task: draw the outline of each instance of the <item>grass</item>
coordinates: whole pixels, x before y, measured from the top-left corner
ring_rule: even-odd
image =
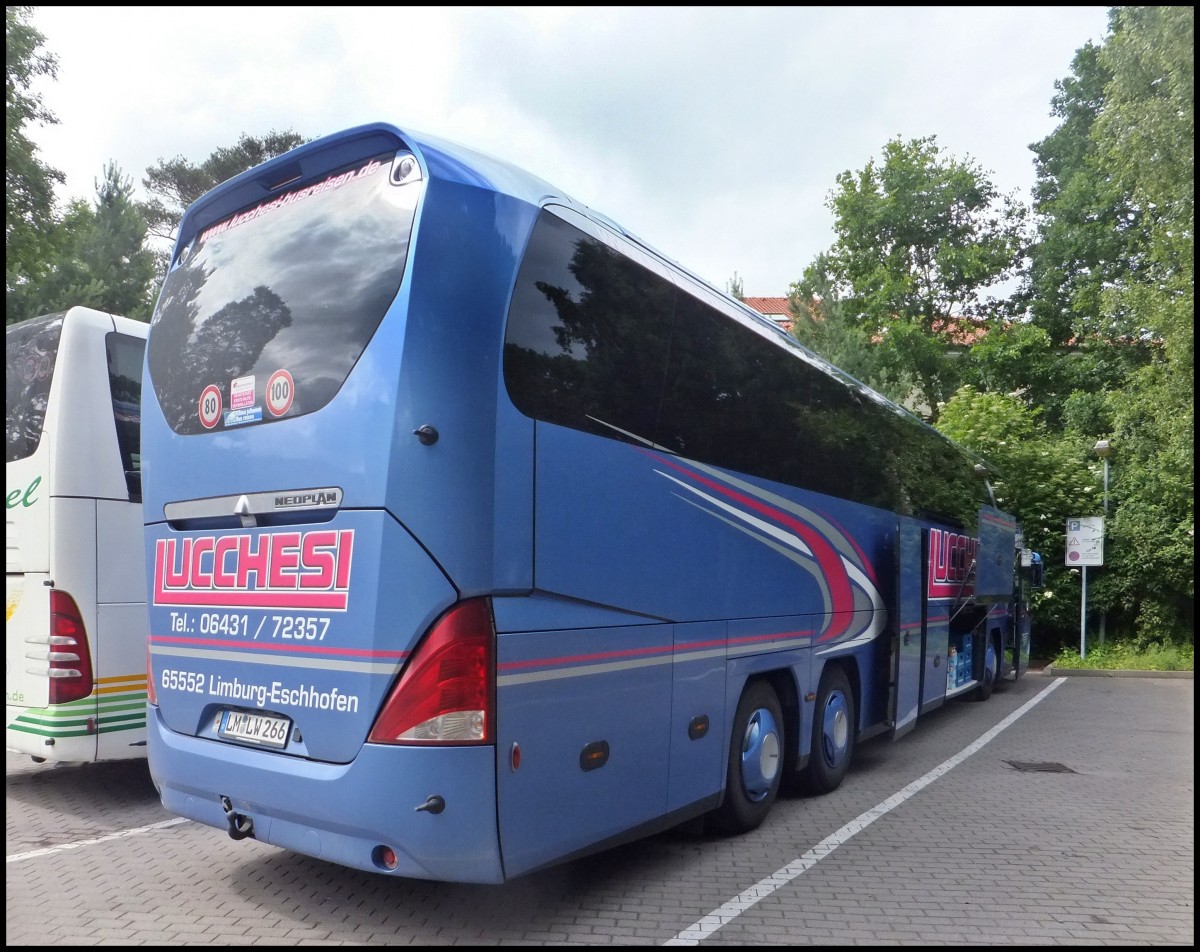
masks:
[[[1152,645],[1144,649],[1137,649],[1125,643],[1109,642],[1088,647],[1086,658],[1081,658],[1077,649],[1063,648],[1051,663],[1054,668],[1069,669],[1170,671],[1194,671],[1194,645]]]

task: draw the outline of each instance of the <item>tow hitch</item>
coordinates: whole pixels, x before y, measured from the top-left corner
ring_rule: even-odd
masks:
[[[229,797],[222,795],[220,799],[221,806],[226,816],[229,825],[228,830],[229,836],[235,840],[240,840],[254,835],[254,828],[253,819],[236,812]]]

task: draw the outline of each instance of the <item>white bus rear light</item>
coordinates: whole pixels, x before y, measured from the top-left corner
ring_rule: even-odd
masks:
[[[459,711],[439,716],[417,725],[401,734],[397,739],[401,741],[444,741],[481,742],[485,739],[486,712],[481,710],[474,711]]]
[[[369,737],[370,742],[392,744],[448,745],[490,743],[494,720],[494,633],[489,605],[485,599],[471,599],[452,606],[432,627],[413,654],[385,702]]]

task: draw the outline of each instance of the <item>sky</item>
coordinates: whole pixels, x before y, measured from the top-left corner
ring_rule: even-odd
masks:
[[[1031,146],[1056,129],[1050,103],[1078,48],[1105,41],[1109,8],[1100,6],[892,7],[757,6],[741,7],[186,7],[34,6],[30,21],[46,38],[41,50],[58,58],[57,76],[41,78],[34,87],[59,123],[27,128],[43,161],[66,174],[60,198],[90,198],[110,161],[139,186],[147,168],[178,156],[196,164],[245,135],[291,130],[309,139],[373,121],[453,140],[519,165],[589,206],[721,289],[738,280],[745,296],[784,296],[814,258],[835,243],[834,220],[827,203],[839,176],[880,160],[888,141],[934,137],[945,158],[975,165],[1001,191],[1027,201],[1036,177]]]

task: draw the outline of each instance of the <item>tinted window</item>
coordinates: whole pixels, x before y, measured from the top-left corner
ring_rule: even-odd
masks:
[[[515,287],[506,334],[505,377],[513,403],[527,415],[620,439],[623,432],[645,440],[652,440],[663,386],[674,299],[674,287],[644,267],[551,215],[543,215],[534,230]]]
[[[506,334],[504,372],[509,394],[520,411],[534,418],[619,439],[633,437],[694,460],[885,509],[974,527],[984,488],[963,451],[920,420],[783,339],[761,333],[545,211],[536,224],[515,286]]]
[[[895,480],[882,473],[878,454],[883,434],[859,393],[775,341],[766,338],[689,295],[681,293],[658,442],[689,457],[806,488],[890,509],[896,501]]]
[[[140,420],[142,368],[146,343],[143,339],[113,333],[106,335],[106,346],[110,388],[118,445],[131,500],[141,498],[140,470]]]
[[[30,457],[36,451],[42,435],[51,383],[65,312],[61,312],[32,319],[6,328],[6,463]]]
[[[167,420],[176,433],[193,434],[299,416],[320,409],[337,393],[396,295],[405,267],[420,183],[393,184],[390,176],[394,155],[384,154],[237,213],[199,234],[183,253],[164,284],[150,334],[148,367],[155,394]]]

